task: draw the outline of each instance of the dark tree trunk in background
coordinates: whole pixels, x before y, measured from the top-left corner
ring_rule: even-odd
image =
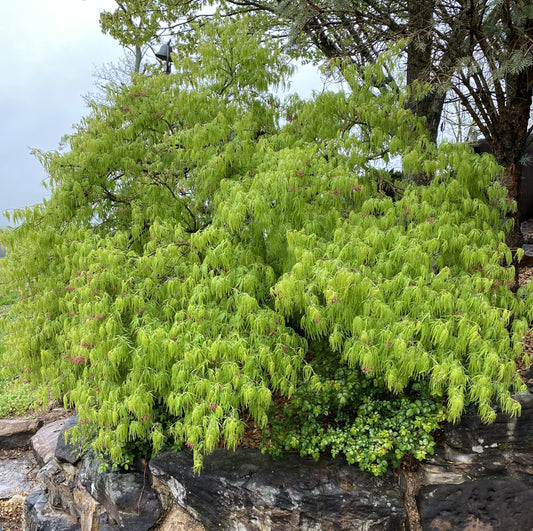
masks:
[[[514,246],[522,245],[520,228],[522,206],[521,197],[521,182],[523,166],[523,158],[528,142],[528,125],[532,100],[531,84],[527,79],[527,71],[506,81],[509,92],[508,113],[506,118],[500,120],[499,127],[495,128],[487,139],[493,153],[497,160],[504,168],[504,173],[502,181],[508,191],[509,199],[516,202],[517,208],[514,217],[514,235],[511,242]]]
[[[497,160],[504,168],[503,183],[508,190],[509,198],[517,202],[517,209],[514,216],[515,224],[514,231],[520,240],[520,227],[522,206],[521,189],[522,172],[524,163],[524,157],[528,144],[528,138],[530,134],[529,123],[532,102],[533,88],[533,67],[529,66],[516,74],[506,76],[505,81],[506,92],[505,109],[499,109],[499,114],[487,137],[491,149]],[[533,20],[529,29],[533,33]]]
[[[418,83],[430,82],[433,65],[434,16],[435,0],[408,0],[408,32],[410,39],[407,49],[407,56],[406,79],[408,86]],[[431,141],[436,143],[445,95],[443,91],[432,91],[421,99],[412,96],[409,102],[409,109],[418,116],[426,118],[426,126],[429,132]]]

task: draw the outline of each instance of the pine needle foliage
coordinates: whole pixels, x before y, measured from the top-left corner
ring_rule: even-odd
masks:
[[[423,124],[405,109],[406,93],[378,82],[394,57],[384,57],[367,69],[345,74],[351,85],[345,92],[321,94],[306,102],[294,97],[283,103],[267,89],[283,82],[289,64],[275,43],[259,42],[244,18],[203,26],[197,37],[202,54],[175,62],[176,74],[134,77],[132,86],[111,87],[107,105],[97,104],[67,140],[70,150],[40,155],[50,175],[51,197],[44,204],[13,214],[17,227],[0,235],[9,255],[1,262],[2,274],[22,296],[12,307],[19,319],[8,321],[4,362],[10,371],[26,374],[36,383],[80,412],[80,433],[115,464],[128,466],[138,453],[153,455],[165,448],[193,447],[196,471],[201,469],[202,457],[219,445],[236,448],[250,419],[265,430],[274,423],[273,395],[289,401],[328,395],[332,389],[357,389],[358,403],[339,402],[343,415],[319,445],[319,451],[348,452],[335,438],[366,432],[377,409],[367,405],[379,395],[388,451],[378,451],[374,443],[361,446],[364,455],[351,460],[378,474],[409,452],[422,459],[432,449],[428,434],[443,417],[457,421],[467,404],[475,404],[483,421],[494,420],[496,406],[515,416],[520,410],[511,393],[522,388],[514,367],[532,314],[532,289],[512,292],[511,254],[504,242],[510,205],[497,179],[499,168],[490,156],[477,157],[467,146],[430,144]],[[435,177],[428,187],[415,186],[380,168],[392,157],[402,157],[405,173],[425,172]],[[404,414],[400,421],[386,415],[400,403]],[[406,443],[399,431],[420,433],[419,439]],[[321,344],[320,363],[309,346]]]

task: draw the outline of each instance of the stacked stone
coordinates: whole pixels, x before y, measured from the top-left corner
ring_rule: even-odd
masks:
[[[468,412],[457,425],[445,425],[443,442],[434,455],[412,471],[402,470],[377,478],[341,460],[323,458],[317,462],[291,454],[275,460],[255,450],[242,448],[234,452],[218,448],[206,458],[202,475],[193,473],[191,451],[166,452],[128,472],[110,469],[90,453],[81,456],[78,448],[65,439],[65,433],[78,422],[75,417],[46,425],[31,438],[38,470],[36,485],[25,499],[25,531],[112,531],[122,529],[133,531],[159,530],[163,531],[260,530],[350,530],[429,531],[452,530],[530,531],[533,527],[533,397],[530,392],[517,396],[522,405],[522,415],[516,419],[500,413],[492,425],[483,425],[473,410]],[[533,382],[532,369],[525,376]],[[0,443],[7,447],[7,439],[0,439]],[[31,480],[24,488],[32,488]]]

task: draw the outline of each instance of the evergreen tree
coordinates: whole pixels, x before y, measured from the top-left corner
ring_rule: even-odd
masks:
[[[402,40],[406,42],[402,64],[408,86],[426,90],[415,90],[406,105],[419,116],[424,117],[431,139],[436,142],[444,103],[448,93],[458,98],[488,142],[499,163],[505,168],[504,181],[512,199],[519,203],[522,167],[531,130],[528,125],[530,115],[533,85],[533,18],[530,0],[511,0],[507,2],[494,2],[490,0],[399,0],[392,2],[368,1],[323,0],[319,2],[304,0],[281,2],[277,0],[226,0],[218,3],[220,13],[227,18],[241,12],[254,13],[254,30],[280,38],[287,37],[291,54],[301,58],[341,59],[361,66],[375,62],[382,51]],[[204,9],[211,3],[200,0],[185,3],[163,0],[153,0],[149,4],[136,0],[123,0],[116,11],[102,13],[102,28],[124,43],[149,42],[162,25],[179,39],[188,34],[191,22],[209,16]],[[383,82],[396,83],[392,72]],[[141,24],[133,24],[132,17],[140,18]],[[520,215],[515,214],[517,228]]]

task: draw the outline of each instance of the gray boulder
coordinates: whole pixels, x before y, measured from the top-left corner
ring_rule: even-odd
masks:
[[[159,483],[167,487],[174,501],[186,510],[196,521],[207,529],[242,530],[257,530],[318,529],[398,531],[405,526],[406,516],[400,491],[391,474],[377,478],[339,460],[325,459],[317,461],[292,455],[276,460],[253,449],[240,449],[236,452],[218,449],[206,457],[202,474],[193,473],[191,452],[165,452],[150,461],[150,470]]]
[[[102,505],[109,516],[120,528],[132,531],[146,531],[152,528],[162,515],[163,511],[162,505],[152,487],[151,482],[151,475],[148,468],[143,472],[139,473],[107,469],[103,471],[99,470],[102,462],[89,453],[82,460],[78,470],[77,479],[80,483],[95,500]]]
[[[78,423],[78,417],[74,416],[69,418],[65,421],[57,439],[55,451],[55,457],[59,462],[64,463],[76,464],[81,460],[82,449],[81,445],[75,444],[71,442],[71,438],[66,433]]]
[[[474,408],[470,408],[461,418],[460,422],[454,424],[448,423],[445,428],[445,437],[447,445],[462,453],[482,453],[487,450],[494,449],[501,451],[531,451],[533,447],[533,393],[524,393],[515,397],[521,405],[521,416],[511,418],[506,414],[499,412],[494,422],[490,424],[483,424]]]
[[[38,464],[42,467],[53,459],[56,449],[58,438],[58,436],[61,432],[65,423],[64,418],[45,425],[32,437],[30,441],[33,452]]]
[[[80,531],[81,527],[76,518],[68,514],[51,509],[47,499],[40,487],[37,487],[30,492],[26,498],[24,511],[25,531]]]
[[[509,479],[483,479],[475,481],[467,481],[457,485],[440,485],[423,487],[419,494],[419,506],[422,529],[426,531],[458,530],[463,529],[499,531],[531,531],[533,527],[533,513],[531,509],[533,502],[533,491],[521,482]]]

